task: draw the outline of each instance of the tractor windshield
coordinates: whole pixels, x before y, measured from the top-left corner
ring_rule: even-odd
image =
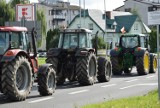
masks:
[[[0,55],[3,55],[5,52],[9,47],[9,32],[0,32]]]
[[[87,44],[86,33],[64,33],[60,35],[60,38],[58,47],[61,48],[61,47],[65,49],[72,48],[78,48],[76,47],[83,48],[87,46]]]
[[[137,46],[138,46],[138,37],[136,36],[131,36],[133,37],[129,36],[125,36],[123,37],[122,37],[121,41],[121,45],[126,48],[133,48]]]

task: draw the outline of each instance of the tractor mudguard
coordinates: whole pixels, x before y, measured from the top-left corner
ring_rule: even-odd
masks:
[[[76,54],[75,55],[75,56],[84,57],[88,55],[88,52],[91,52],[89,51],[94,52],[94,49],[89,49],[91,48],[87,49],[81,49],[77,50]]]
[[[147,49],[145,48],[140,48],[140,50],[136,49],[135,48],[134,56],[139,57],[143,56],[145,52]]]
[[[18,49],[14,49],[12,50],[8,50],[4,55],[1,60],[1,62],[9,62],[13,60],[17,55],[26,55],[28,57],[27,53],[25,51]]]
[[[52,48],[48,50],[47,55],[48,57],[53,56],[55,57],[59,55],[61,51],[61,49],[59,48]]]
[[[150,53],[150,55],[156,56],[158,55],[154,53]]]
[[[120,51],[117,51],[114,49],[110,51],[110,56],[118,56],[120,53]]]
[[[40,66],[38,70],[38,74],[47,74],[44,72],[47,72],[47,69],[51,66],[53,65],[48,63],[46,64],[44,64]]]

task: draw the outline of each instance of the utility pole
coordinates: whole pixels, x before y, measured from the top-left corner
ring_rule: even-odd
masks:
[[[104,9],[105,21],[105,31],[106,29],[106,1],[104,0]]]
[[[85,0],[83,0],[84,4],[84,14],[83,12],[84,16],[83,15],[84,18],[84,29],[85,27]]]
[[[79,4],[80,10],[80,29],[81,27],[81,0],[79,0]]]
[[[158,68],[158,89],[159,99],[160,101],[160,68],[159,64],[160,66],[159,59],[159,25],[157,25],[157,54],[158,58],[157,56],[158,60],[158,64],[157,62]]]

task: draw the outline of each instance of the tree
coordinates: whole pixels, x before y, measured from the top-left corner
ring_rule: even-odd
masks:
[[[43,10],[37,10],[37,14],[36,12],[37,17],[37,21],[41,21],[41,30],[42,36],[42,40],[38,41],[38,47],[40,47],[42,42],[42,41],[46,39],[46,31],[47,29],[46,20]]]
[[[102,37],[98,36],[97,41],[98,39],[97,43],[98,41],[97,48],[100,49],[105,49],[106,48],[106,44],[103,39]],[[94,37],[92,40],[93,45],[94,49],[96,44],[95,43],[96,41]]]
[[[46,43],[46,49],[48,50],[50,48],[54,48],[58,46],[59,38],[59,33],[60,35],[59,29],[57,29],[51,30],[51,29],[47,32]]]
[[[157,32],[156,28],[152,27],[151,30],[150,36],[149,43],[151,50],[151,52],[156,52],[157,50]]]
[[[25,4],[29,3],[29,0],[12,0],[11,3],[11,7],[14,7],[18,4]]]
[[[3,1],[0,1],[0,14],[1,12],[0,17],[0,26],[4,26],[6,21],[13,21],[15,18],[15,13],[14,9],[11,8],[10,3],[7,4],[5,0],[1,0]]]

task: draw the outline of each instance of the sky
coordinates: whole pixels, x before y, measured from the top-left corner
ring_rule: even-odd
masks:
[[[98,9],[104,11],[105,10],[104,5],[104,0],[85,0],[85,7],[87,9]],[[123,5],[124,5],[124,1],[123,3],[124,0],[105,0],[106,4],[106,11],[110,11],[114,9]],[[72,4],[77,5],[79,5],[79,0],[65,0],[63,1],[68,1]],[[84,7],[84,1],[83,3],[84,0],[81,0],[81,7]],[[29,0],[32,2],[38,2],[38,0]]]

